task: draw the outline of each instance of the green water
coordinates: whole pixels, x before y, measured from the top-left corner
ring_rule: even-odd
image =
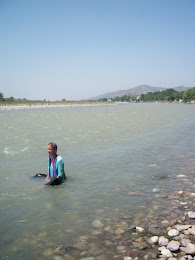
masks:
[[[117,215],[122,212],[134,215],[138,212],[146,210],[143,206],[148,205],[144,198],[151,196],[153,188],[159,188],[168,193],[175,186],[175,174],[188,174],[192,169],[191,161],[195,156],[195,106],[182,104],[127,104],[123,105],[94,107],[80,107],[6,111],[0,111],[1,128],[0,165],[1,186],[0,191],[0,206],[1,210],[0,223],[1,246],[0,257],[8,259],[33,259],[32,253],[37,250],[40,243],[47,247],[54,247],[60,244],[73,244],[77,242],[79,236],[91,233],[91,222],[98,217],[102,219]],[[52,141],[58,143],[58,154],[64,158],[65,170],[69,181],[58,187],[43,187],[44,181],[29,178],[38,172],[47,173],[48,156],[47,151],[47,144]],[[161,180],[152,176],[160,176],[168,177]]]

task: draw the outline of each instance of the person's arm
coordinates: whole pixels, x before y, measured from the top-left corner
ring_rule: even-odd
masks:
[[[59,178],[61,180],[63,176],[64,172],[64,163],[62,157],[60,156],[57,161],[58,163],[58,174],[57,178]]]

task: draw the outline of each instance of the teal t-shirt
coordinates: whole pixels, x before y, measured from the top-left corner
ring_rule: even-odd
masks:
[[[62,181],[65,181],[66,179],[64,168],[64,162],[62,157],[60,156],[58,156],[56,163],[56,171],[58,176],[61,177]],[[50,173],[52,179],[53,177],[53,166],[51,163],[50,168]],[[49,165],[48,166],[49,168]]]

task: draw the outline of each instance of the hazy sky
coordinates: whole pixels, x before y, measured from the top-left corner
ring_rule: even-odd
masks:
[[[143,84],[161,87],[171,87],[182,86],[191,87],[195,86],[195,0],[0,0],[0,91],[7,97],[34,99],[59,100],[63,98],[67,100],[89,98],[107,92],[134,87]]]

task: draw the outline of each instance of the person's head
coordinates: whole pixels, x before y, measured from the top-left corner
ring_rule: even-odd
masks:
[[[55,158],[57,154],[57,145],[55,144],[56,143],[50,142],[47,147],[47,151],[49,155]]]

